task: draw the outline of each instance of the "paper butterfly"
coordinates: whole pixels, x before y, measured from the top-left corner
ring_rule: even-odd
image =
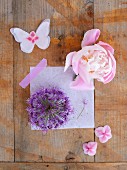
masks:
[[[32,52],[35,45],[36,44],[39,48],[45,50],[43,49],[47,49],[50,43],[50,37],[48,36],[50,29],[50,19],[45,19],[39,26],[36,31],[36,33],[33,31],[32,31],[29,33],[26,32],[19,28],[11,28],[10,31],[14,37],[16,41],[20,43],[20,47],[22,51],[26,53],[30,53]]]

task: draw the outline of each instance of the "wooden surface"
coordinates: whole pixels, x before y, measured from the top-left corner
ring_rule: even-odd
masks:
[[[12,4],[12,0],[0,0],[0,160],[3,161],[14,161],[14,132],[13,103],[13,39],[9,32],[9,28],[13,26]]]
[[[126,160],[127,162],[127,97],[126,93],[127,89],[127,22],[127,0],[108,0],[104,1],[100,0],[35,0],[0,0],[0,76],[0,134],[1,138],[0,143],[0,161],[3,161],[7,163],[0,163],[0,170],[31,170],[38,169],[49,170],[97,170],[127,170]],[[111,83],[104,85],[98,82],[95,82],[96,89],[95,92],[95,123],[96,127],[107,124],[111,126],[113,137],[110,141],[105,144],[100,144],[94,133],[94,129],[55,130],[44,136],[40,131],[31,131],[28,122],[27,112],[25,111],[26,105],[25,101],[29,96],[29,87],[23,89],[18,85],[19,83],[29,71],[29,66],[34,66],[43,58],[47,58],[49,66],[60,66],[64,65],[66,54],[72,51],[79,50],[84,31],[86,31],[93,28],[99,28],[101,31],[101,35],[100,39],[112,45],[115,49],[115,57],[117,61],[117,71],[115,79]],[[51,30],[50,34],[51,38],[51,43],[49,48],[44,51],[36,47],[31,54],[26,54],[21,51],[19,47],[19,44],[14,41],[8,30],[12,27],[19,27],[29,32],[36,29],[40,22],[46,18],[51,18]],[[83,142],[92,141],[98,141],[98,149],[95,157],[90,157],[83,154],[82,145]],[[15,163],[8,163],[10,162],[17,162]],[[32,162],[30,163],[23,163],[25,162]]]
[[[117,63],[117,70],[115,78],[113,81],[105,86],[100,83],[96,82],[95,99],[95,117],[96,127],[98,126],[107,124],[111,126],[113,137],[109,142],[103,145],[99,145],[97,154],[95,157],[95,162],[108,162],[127,161],[127,114],[126,110],[127,108],[127,75],[126,77],[127,69],[127,0],[117,0],[109,1],[105,1],[97,0],[94,4],[94,27],[99,28],[102,33],[100,39],[103,39],[103,41],[107,42],[113,46],[115,50],[115,56]],[[95,140],[98,141],[98,139]]]
[[[28,1],[24,0],[15,0],[13,6],[14,4],[14,25],[24,29],[28,31],[35,30],[40,23],[44,18],[51,18],[51,44],[49,48],[45,51],[41,50],[36,47],[31,54],[26,54],[22,52],[19,48],[19,44],[14,41],[14,74],[14,80],[15,78],[14,87],[15,91],[14,96],[14,104],[15,126],[15,161],[25,161],[32,162],[30,161],[43,162],[64,162],[68,161],[79,162],[93,162],[95,157],[84,156],[82,149],[82,143],[86,140],[94,140],[94,134],[93,129],[64,130],[58,130],[49,132],[46,136],[42,136],[42,131],[31,131],[30,126],[28,126],[28,121],[27,114],[25,110],[26,106],[25,102],[29,95],[29,88],[23,90],[18,84],[24,77],[29,71],[31,65],[36,65],[43,57],[48,59],[48,65],[57,66],[64,65],[65,58],[67,53],[71,51],[78,50],[81,48],[80,45],[84,30],[89,30],[87,29],[93,28],[93,14],[88,15],[87,10],[93,9],[93,3],[87,4],[82,0],[80,4],[78,4],[78,0],[72,1],[57,1],[34,0]],[[87,21],[88,26],[84,25]],[[83,18],[87,18],[84,21]],[[78,21],[81,20],[81,22]]]
[[[106,169],[111,170],[125,170],[127,169],[126,164],[127,163],[0,163],[0,170],[108,170]]]

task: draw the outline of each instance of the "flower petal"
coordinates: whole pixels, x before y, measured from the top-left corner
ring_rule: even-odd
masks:
[[[112,48],[113,47],[108,44],[104,42],[100,41],[98,42],[100,43],[96,43],[103,47],[106,51],[110,51],[112,54],[113,56],[114,52],[114,49]]]
[[[89,148],[95,150],[97,149],[97,142],[89,142],[88,145]]]
[[[105,127],[99,127],[95,129],[95,134],[98,138],[99,136],[99,141],[102,143],[104,143],[108,141],[108,140],[112,138],[111,129],[108,125],[103,126]]]
[[[83,149],[85,154],[88,154],[88,149],[87,145],[89,144],[85,143],[83,145]]]
[[[104,76],[104,84],[106,84],[113,80],[114,76],[115,78],[116,70],[116,61],[114,57],[110,51],[108,51],[109,55],[110,59],[111,57],[112,65],[112,70],[109,75],[108,74],[105,78]]]
[[[79,73],[79,64],[80,60],[85,53],[86,51],[87,53],[87,49],[83,49],[85,50],[81,50],[75,53],[74,57],[72,59],[72,66],[73,70],[77,76]]]
[[[100,35],[100,30],[98,29],[92,29],[88,31],[84,34],[84,37],[82,41],[81,46],[83,48],[85,46],[94,44],[98,39]]]
[[[93,81],[92,79],[91,81],[88,85],[88,82],[84,82],[80,76],[77,76],[74,82],[73,80],[71,84],[70,83],[70,87],[71,89],[80,90],[94,90],[94,86]]]
[[[111,139],[112,138],[111,129],[108,125],[105,125],[104,128],[104,130],[108,139]]]
[[[101,51],[105,53],[107,56],[107,52],[104,48],[97,44],[90,46],[86,46],[84,47],[79,51],[75,53],[73,58],[72,59],[72,64],[73,70],[77,76],[79,73],[79,69],[80,61],[83,56],[88,56],[89,55],[89,51],[91,51],[91,53],[95,51]]]
[[[102,137],[103,135],[103,127],[99,127],[95,129],[95,135],[98,137]]]
[[[93,44],[95,45],[87,46],[83,47],[82,50],[81,50],[76,53],[80,53],[78,52],[82,53],[79,55],[83,56],[81,55],[88,55],[86,54],[89,50],[91,53],[91,54],[95,52],[93,51],[97,51],[104,52],[107,56],[107,51],[101,46],[98,44]],[[80,56],[80,58],[81,58],[81,57]]]
[[[88,153],[89,156],[94,156],[96,154],[96,150],[89,150]]]
[[[68,67],[72,65],[72,59],[73,57],[76,52],[70,52],[66,57],[65,68],[64,69],[64,73],[68,68]]]
[[[110,132],[111,134],[111,128],[107,125],[105,125],[104,128],[105,132],[108,133]]]
[[[89,143],[85,143],[84,142],[83,147],[84,154],[86,154],[90,156],[94,156],[96,153],[97,146],[97,142],[87,142]]]
[[[112,134],[110,133],[106,133],[106,137],[107,135],[108,139],[111,139],[112,138]]]
[[[101,137],[99,137],[99,141],[102,143],[106,143],[108,141],[108,137],[105,135]]]

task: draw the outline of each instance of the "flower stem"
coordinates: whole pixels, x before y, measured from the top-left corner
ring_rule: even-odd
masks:
[[[78,119],[81,115],[84,110],[84,106],[82,110],[80,113],[77,118]]]

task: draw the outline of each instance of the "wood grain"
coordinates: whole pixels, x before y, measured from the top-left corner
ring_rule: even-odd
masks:
[[[39,170],[108,170],[106,169],[111,170],[127,170],[127,163],[1,163],[0,166],[0,170],[36,170],[34,169]]]
[[[0,0],[0,161],[14,161],[14,130],[13,111],[13,44],[12,37],[9,32],[9,30],[13,25],[12,6],[12,0]]]
[[[110,141],[105,144],[99,144],[97,154],[95,157],[95,162],[109,162],[126,161],[127,159],[127,110],[127,94],[126,96],[127,88],[127,75],[126,77],[127,69],[127,30],[126,32],[127,26],[126,20],[127,12],[127,7],[126,0],[119,0],[109,1],[111,0],[104,1],[98,0],[94,2],[94,27],[101,29],[101,35],[100,39],[110,44],[114,47],[115,51],[115,56],[117,63],[117,70],[115,79],[113,81],[106,85],[96,82],[95,101],[95,117],[96,127],[101,126],[108,124],[112,130],[113,137]],[[97,137],[96,139],[97,143],[98,141]]]
[[[126,75],[127,71],[127,47],[127,30],[126,32],[127,24],[127,4],[126,0],[115,0],[109,1],[95,0],[93,6],[93,1],[83,0],[69,0],[62,1],[62,0],[0,0],[0,72],[1,76],[0,83],[0,134],[1,138],[0,145],[0,161],[19,162],[42,162],[44,163],[0,163],[0,170],[28,170],[41,169],[46,170],[50,169],[55,170],[85,170],[127,170],[127,163],[77,163],[80,162],[118,162],[127,161],[127,116],[126,112],[127,108],[127,97],[126,93],[127,89],[127,79]],[[111,83],[104,85],[98,82],[95,83],[96,88],[95,95],[95,119],[96,127],[105,125],[107,124],[111,126],[113,137],[110,141],[105,144],[99,143],[98,139],[94,137],[94,129],[87,129],[59,130],[51,131],[45,136],[39,131],[31,131],[28,121],[27,114],[25,110],[26,106],[25,102],[29,95],[29,88],[23,89],[19,86],[19,82],[24,78],[29,71],[29,66],[34,66],[43,58],[48,59],[49,66],[59,66],[64,65],[66,54],[72,51],[79,50],[84,31],[93,28],[93,18],[94,20],[94,27],[100,29],[102,33],[100,39],[112,45],[115,50],[115,57],[117,61],[117,71],[115,79]],[[13,26],[21,28],[29,32],[36,29],[40,22],[46,18],[51,18],[51,30],[50,34],[51,38],[51,43],[49,48],[44,51],[35,47],[34,51],[30,54],[26,54],[21,51],[18,44],[13,40],[9,30]],[[98,149],[94,161],[94,157],[84,156],[82,148],[82,143],[95,139],[98,143]],[[43,162],[60,162],[62,163],[46,163]],[[15,126],[15,135],[14,132],[14,124]]]
[[[54,66],[59,66],[64,65],[66,54],[72,51],[81,49],[80,48],[81,41],[84,31],[93,27],[93,3],[82,0],[78,4],[78,0],[64,0],[66,1],[57,0],[53,1],[49,0],[28,0],[30,1],[22,0],[13,0],[14,18],[14,26],[19,27],[27,31],[35,30],[43,19],[47,18],[51,18],[51,43],[49,48],[45,51],[38,49],[36,46],[34,50],[31,54],[26,54],[22,52],[19,48],[19,43],[14,42],[14,88],[15,91],[14,96],[14,104],[15,126],[15,160],[19,162],[25,161],[32,162],[30,161],[43,162],[93,162],[95,157],[84,156],[82,148],[82,143],[90,140],[94,140],[94,136],[93,129],[56,130],[50,132],[45,136],[43,136],[41,131],[31,131],[30,127],[28,124],[27,112],[25,111],[26,105],[25,101],[29,96],[29,88],[23,89],[18,85],[19,83],[29,71],[30,66],[35,66],[43,57],[48,59],[48,64]]]

